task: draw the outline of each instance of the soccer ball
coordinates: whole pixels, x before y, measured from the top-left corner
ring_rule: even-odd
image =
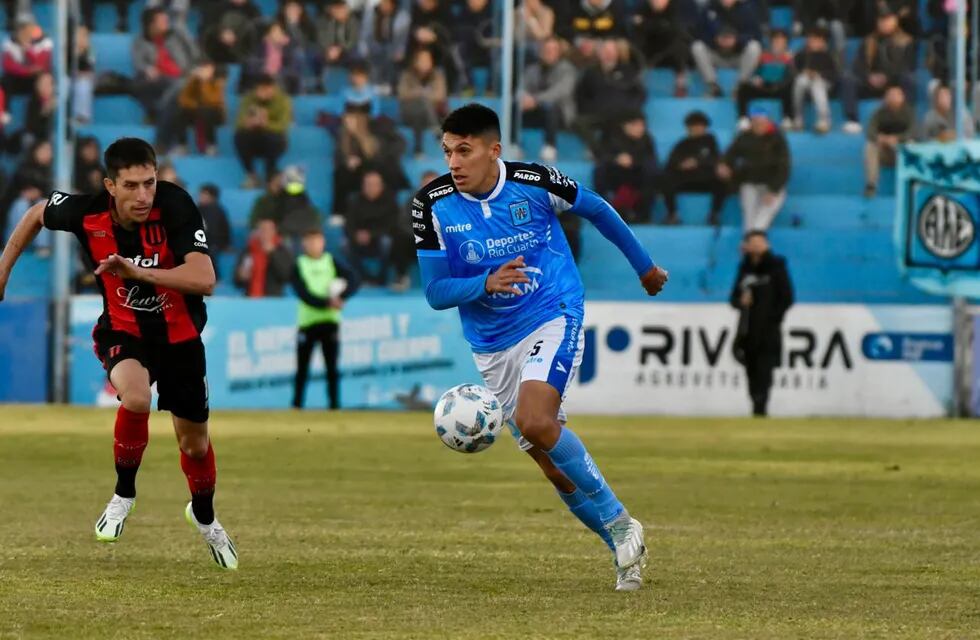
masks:
[[[434,420],[436,433],[447,447],[462,453],[473,453],[481,451],[491,446],[499,434],[503,426],[503,414],[499,401],[487,388],[473,384],[462,384],[447,390],[442,396],[435,407]]]

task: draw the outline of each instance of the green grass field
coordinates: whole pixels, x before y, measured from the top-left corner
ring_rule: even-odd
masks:
[[[965,422],[781,421],[588,418],[574,424],[615,489],[646,526],[651,557],[644,591],[616,594],[609,554],[568,512],[509,439],[476,456],[456,454],[440,445],[425,414],[217,413],[212,422],[219,467],[218,515],[237,542],[243,564],[236,574],[223,573],[213,565],[201,539],[181,518],[187,492],[167,416],[156,413],[139,483],[139,505],[120,542],[113,546],[96,544],[91,527],[112,491],[111,411],[2,407],[0,416],[0,638],[803,638],[980,638],[980,428]]]

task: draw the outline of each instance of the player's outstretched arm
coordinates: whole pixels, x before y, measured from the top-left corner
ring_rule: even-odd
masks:
[[[630,228],[612,206],[596,193],[580,186],[575,204],[569,211],[591,222],[603,236],[617,246],[627,258],[639,277],[642,285],[648,294],[653,296],[660,292],[668,279],[667,271],[655,265],[647,250],[643,247]]]
[[[421,278],[426,300],[433,309],[443,310],[475,301],[487,293],[485,286],[490,270],[476,276],[468,278],[458,278],[451,275],[448,259],[443,251],[435,251],[419,250],[418,257]]]
[[[0,302],[4,297],[6,288],[12,269],[23,252],[33,241],[43,227],[43,214],[47,202],[39,202],[28,209],[13,231],[0,257]]]
[[[124,257],[113,255],[100,263],[94,274],[99,275],[107,271],[120,278],[140,281],[172,289],[180,293],[192,295],[211,295],[215,289],[216,278],[211,259],[206,253],[192,252],[184,256],[185,263],[170,269],[153,269],[138,267]]]

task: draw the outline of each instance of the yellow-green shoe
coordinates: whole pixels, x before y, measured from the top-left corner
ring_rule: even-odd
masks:
[[[126,520],[135,508],[135,498],[125,498],[114,495],[95,524],[95,532],[97,540],[103,542],[116,542],[122,534]]]
[[[236,547],[216,518],[211,524],[203,525],[198,522],[193,513],[192,505],[189,501],[185,509],[185,519],[200,532],[208,546],[213,560],[220,568],[228,570],[236,570],[238,566],[238,556]]]

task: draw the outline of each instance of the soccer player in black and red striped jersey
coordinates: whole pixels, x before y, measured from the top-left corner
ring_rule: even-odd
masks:
[[[94,271],[105,306],[93,332],[95,350],[121,400],[115,423],[114,449],[117,478],[115,493],[94,527],[98,541],[116,542],[135,504],[137,472],[147,443],[152,383],[157,382],[158,409],[170,411],[180,450],[180,462],[192,494],[184,515],[204,536],[214,561],[225,570],[238,567],[237,550],[214,514],[213,501],[216,478],[215,458],[208,432],[209,413],[205,353],[200,335],[207,319],[203,296],[212,294],[216,279],[208,248],[202,217],[188,192],[171,183],[157,180],[157,162],[153,147],[139,138],[121,138],[109,146],[103,154],[107,173],[104,190],[94,195],[71,195],[55,191],[47,201],[32,206],[16,227],[0,259],[0,301],[15,262],[43,227],[73,233],[79,240],[85,260]]]

